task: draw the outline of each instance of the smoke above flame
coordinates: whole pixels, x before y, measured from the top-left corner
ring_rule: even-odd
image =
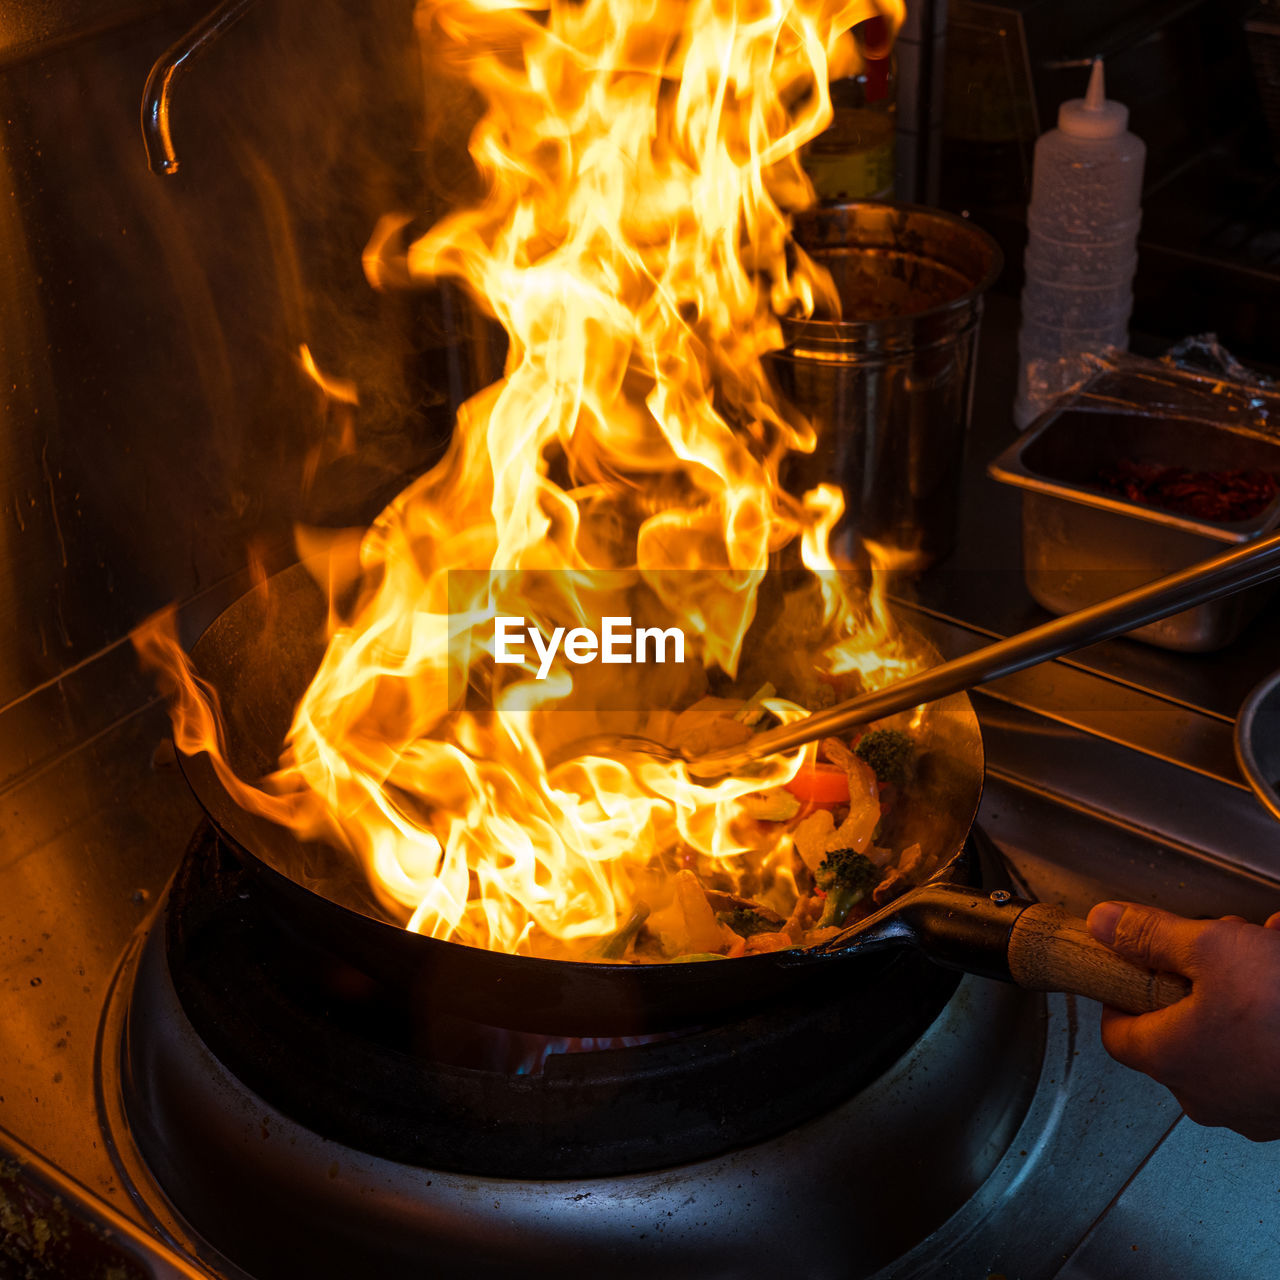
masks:
[[[885,9],[862,0],[590,0],[539,7],[471,0],[440,0],[419,6],[419,32],[483,93],[488,108],[470,143],[487,194],[476,206],[449,215],[399,255],[391,250],[408,218],[387,217],[363,258],[374,288],[448,276],[461,281],[510,336],[504,377],[462,406],[447,456],[389,506],[359,542],[355,604],[332,612],[328,649],[296,713],[278,772],[261,782],[237,779],[222,756],[216,710],[161,624],[142,628],[138,647],[175,687],[175,740],[183,752],[208,751],[240,804],[360,857],[387,911],[413,930],[497,950],[570,954],[617,927],[638,895],[661,900],[660,878],[691,858],[767,860],[759,825],[741,821],[739,798],[763,785],[760,775],[697,786],[679,765],[587,758],[547,769],[553,748],[592,729],[662,734],[713,678],[734,679],[750,655],[761,584],[772,563],[811,571],[813,667],[830,677],[856,672],[855,686],[885,683],[904,668],[885,609],[832,574],[826,538],[843,510],[839,491],[826,485],[797,497],[783,490],[778,471],[788,452],[813,448],[811,427],[776,401],[761,358],[782,345],[778,316],[834,304],[829,280],[789,238],[789,214],[813,200],[798,152],[830,122],[829,76],[853,55],[848,27]],[[689,660],[675,667],[627,668],[627,696],[619,696],[617,668],[509,666],[493,662],[494,617],[525,616],[547,633],[621,615],[683,629]],[[763,781],[782,782],[797,770],[799,755],[773,764]]]

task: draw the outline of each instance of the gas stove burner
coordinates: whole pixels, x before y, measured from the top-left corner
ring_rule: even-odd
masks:
[[[162,926],[148,942],[130,1017],[129,1036],[135,1063],[145,1061],[155,1025],[156,975],[164,968],[190,1026],[219,1061],[265,1101],[318,1133],[388,1160],[485,1176],[534,1178],[617,1175],[705,1158],[785,1130],[837,1104],[883,1072],[924,1031],[953,993],[959,979],[906,949],[878,956],[856,970],[838,1001],[823,990],[767,1008],[748,1018],[677,1034],[606,1040],[603,1048],[484,1025],[434,1010],[430,988],[390,989],[330,947],[290,929],[256,879],[206,826],[196,835],[173,884]]]
[[[791,1265],[798,1237],[839,1262],[839,1275],[865,1275],[912,1246],[970,1197],[1000,1159],[1034,1094],[1043,1046],[1043,1004],[1037,996],[975,978],[957,979],[904,952],[889,956],[865,981],[883,996],[776,1008],[736,1023],[624,1047],[551,1055],[540,1074],[520,1074],[473,1056],[506,1033],[474,1024],[465,1038],[418,1007],[387,999],[377,985],[283,932],[239,864],[206,828],[197,836],[144,943],[117,984],[104,1026],[103,1105],[120,1170],[159,1228],[225,1271],[228,1259],[254,1277],[418,1274],[425,1257],[438,1275],[563,1274],[565,1258],[590,1256],[620,1276],[648,1274],[662,1255],[665,1275],[754,1274]]]

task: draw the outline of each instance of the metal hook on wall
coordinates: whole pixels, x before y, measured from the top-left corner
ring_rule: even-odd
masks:
[[[174,84],[180,73],[247,12],[256,0],[224,0],[162,55],[151,68],[143,93],[141,119],[143,139],[151,172],[162,175],[174,175],[179,170],[179,161],[173,145],[170,128],[171,97]]]

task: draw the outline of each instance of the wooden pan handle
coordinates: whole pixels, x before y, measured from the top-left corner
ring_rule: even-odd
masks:
[[[1008,965],[1016,984],[1029,989],[1067,992],[1092,998],[1132,1014],[1151,1012],[1177,1002],[1191,991],[1191,982],[1182,976],[1139,968],[1092,938],[1083,920],[1071,916],[1064,911],[1041,903],[1026,908],[1014,923],[1008,945]]]

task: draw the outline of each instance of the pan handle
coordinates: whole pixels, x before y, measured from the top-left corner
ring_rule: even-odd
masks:
[[[1061,991],[1089,997],[1133,1015],[1154,1011],[1177,1002],[1191,992],[1191,982],[1180,975],[1157,972],[1137,967],[1091,937],[1084,920],[1073,917],[1059,908],[1035,903],[1021,912],[1013,925],[1008,942],[1008,966],[1016,984],[1034,990]]]

